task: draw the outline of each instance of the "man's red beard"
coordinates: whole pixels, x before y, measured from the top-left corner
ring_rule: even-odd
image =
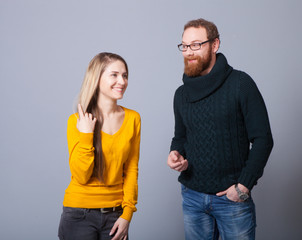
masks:
[[[201,76],[203,71],[207,69],[210,65],[211,61],[212,61],[211,48],[209,48],[209,50],[203,58],[202,58],[199,56],[195,56],[186,58],[185,56],[184,61],[185,68],[184,66],[184,72],[187,76],[192,77],[194,77]],[[198,61],[194,63],[189,63],[189,60],[194,60],[193,59]]]

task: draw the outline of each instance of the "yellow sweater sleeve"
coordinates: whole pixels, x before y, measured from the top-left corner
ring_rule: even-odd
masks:
[[[140,150],[141,120],[139,115],[137,114],[135,121],[135,130],[131,145],[131,149],[127,160],[124,165],[124,183],[123,188],[124,196],[122,204],[123,209],[123,213],[121,217],[131,222],[132,214],[137,210],[135,206],[137,202],[138,192],[138,186],[137,182],[138,176],[138,165]]]
[[[91,177],[93,172],[94,164],[94,156],[93,137],[93,133],[80,133],[76,127],[77,123],[77,118],[78,118],[77,114],[74,114],[69,117],[67,128],[67,136],[69,152],[69,162],[72,178],[74,178],[78,183],[82,184],[86,184]]]

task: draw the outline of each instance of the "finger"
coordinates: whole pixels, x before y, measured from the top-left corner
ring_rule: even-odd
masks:
[[[92,114],[90,112],[88,115],[90,120],[92,120]]]
[[[171,168],[175,170],[176,170],[182,166],[183,165],[179,162],[175,163],[170,163],[169,167],[170,165],[170,169]]]
[[[177,151],[172,151],[170,154],[172,159],[175,161],[178,160],[179,154]]]
[[[110,232],[109,235],[113,235],[116,231],[118,226],[119,225],[115,223]]]
[[[179,157],[180,155],[181,154],[177,151],[174,151],[175,156]]]
[[[127,240],[127,235],[125,235],[123,239],[123,240]]]
[[[171,163],[169,164],[173,164],[177,163],[177,159],[174,158],[176,157],[170,156],[168,158],[168,164]]]
[[[183,165],[182,167],[181,165],[180,169],[179,167],[177,171],[181,172],[187,169],[187,167]]]
[[[188,163],[189,162],[185,159],[183,159],[180,161],[183,165],[187,165]]]
[[[176,151],[172,151],[171,154],[172,152],[172,156],[178,157],[179,153]]]
[[[222,196],[226,194],[227,194],[227,190],[219,192],[215,195],[219,196]]]
[[[183,167],[184,166],[181,166],[174,169],[175,170],[179,172],[181,172]]]
[[[177,170],[181,167],[178,163],[177,165],[170,165],[170,168],[174,170],[179,171]]]
[[[173,161],[175,157],[175,155],[173,151],[171,151],[168,157],[170,159]]]
[[[80,104],[78,104],[78,111],[80,119],[84,117],[84,114],[82,108]]]
[[[167,162],[169,166],[173,164],[177,163],[177,160],[176,162],[170,154],[168,157],[168,158]]]
[[[180,165],[174,169],[181,172],[185,167],[185,163],[184,162],[180,162]]]
[[[188,165],[188,161],[186,160],[184,160],[183,162],[182,169],[181,167],[180,171],[183,171],[187,169]]]
[[[121,233],[118,228],[117,231],[112,239],[113,240],[117,240],[121,239]]]

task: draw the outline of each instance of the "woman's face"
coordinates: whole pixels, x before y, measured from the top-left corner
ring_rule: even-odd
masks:
[[[102,95],[102,97],[108,98],[113,100],[117,100],[122,98],[124,93],[126,90],[128,83],[128,74],[125,66],[123,62],[118,60],[116,60],[108,65],[106,69],[102,75],[100,81],[100,95]]]

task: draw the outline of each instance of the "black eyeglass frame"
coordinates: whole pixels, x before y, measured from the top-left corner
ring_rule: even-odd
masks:
[[[192,43],[187,45],[185,44],[179,44],[177,45],[179,50],[183,52],[186,52],[188,49],[189,47],[192,51],[196,51],[200,49],[202,45],[206,43],[214,40],[215,38],[214,39],[210,39],[206,41],[199,43],[195,42],[197,43]],[[199,48],[197,49],[192,49],[191,46],[193,44],[199,44]],[[180,49],[181,46],[185,46],[188,47],[184,50],[185,49]]]

